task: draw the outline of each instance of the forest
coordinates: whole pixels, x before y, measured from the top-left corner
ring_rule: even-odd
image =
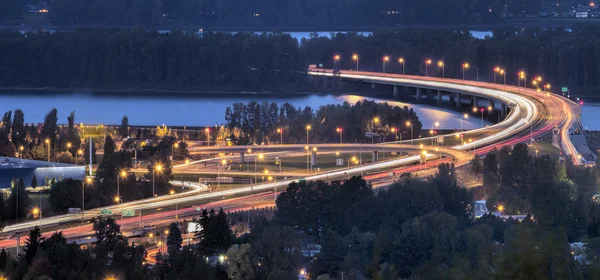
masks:
[[[98,25],[102,24],[139,25],[153,26],[171,24],[193,24],[237,28],[260,27],[318,27],[322,28],[353,27],[395,26],[401,24],[465,24],[494,23],[503,20],[509,13],[515,17],[536,16],[541,12],[550,9],[557,12],[568,11],[571,5],[576,3],[589,4],[585,1],[572,1],[558,5],[540,0],[479,0],[475,1],[461,0],[436,0],[414,1],[404,0],[396,1],[388,0],[370,1],[360,0],[325,2],[312,0],[306,1],[295,0],[291,1],[258,0],[252,1],[230,0],[226,1],[206,0],[199,1],[191,0],[128,0],[124,1],[104,0],[79,1],[75,0],[54,0],[48,1],[49,15],[53,24],[64,25]],[[5,16],[19,16],[25,0],[5,0],[0,9]]]
[[[311,126],[308,132],[310,143],[335,143],[339,141],[344,141],[352,143],[361,142],[366,140],[371,141],[371,137],[366,137],[364,133],[371,132],[378,133],[381,137],[377,137],[377,142],[394,141],[396,136],[405,140],[420,135],[422,129],[422,125],[412,108],[393,106],[386,103],[379,103],[365,99],[353,104],[346,102],[341,105],[328,105],[313,109],[311,107],[297,108],[288,103],[281,104],[264,102],[263,103],[251,102],[247,104],[239,103],[234,103],[232,107],[227,107],[225,114],[226,126],[230,131],[235,132],[230,138],[237,143],[261,143],[265,142],[276,143],[283,141],[287,143],[306,143],[307,126]],[[407,121],[413,127],[411,136],[411,127],[406,126]]]
[[[441,76],[443,70],[446,77],[462,78],[462,66],[466,61],[471,66],[464,71],[467,79],[493,81],[495,66],[506,70],[506,83],[519,84],[517,72],[525,71],[530,87],[532,77],[542,76],[544,81],[550,83],[554,91],[559,91],[561,87],[569,87],[571,95],[596,95],[600,85],[600,27],[580,26],[569,29],[521,29],[507,28],[494,30],[491,36],[481,39],[474,38],[470,32],[432,29],[380,30],[368,35],[352,33],[339,33],[326,37],[313,34],[299,41],[285,33],[222,33],[204,32],[200,34],[181,32],[162,33],[135,28],[131,30],[107,29],[82,29],[71,32],[34,32],[25,34],[5,31],[0,33],[0,87],[49,87],[107,89],[129,89],[133,91],[182,89],[196,91],[218,90],[222,91],[333,92],[332,88],[310,82],[304,74],[309,64],[322,64],[326,67],[333,67],[333,54],[340,54],[339,68],[345,71],[357,68],[351,55],[358,54],[360,70],[382,71],[382,56],[391,56],[385,71],[399,73],[414,74],[425,75],[425,59],[432,59],[436,64],[428,67],[428,74]],[[437,61],[444,61],[444,70],[437,66]],[[397,62],[403,57],[404,65]],[[357,90],[350,87],[342,90]]]

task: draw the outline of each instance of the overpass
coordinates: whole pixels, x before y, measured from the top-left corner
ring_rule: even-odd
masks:
[[[479,152],[484,153],[495,147],[529,141],[536,137],[549,133],[558,127],[561,140],[561,148],[575,165],[581,164],[581,156],[571,141],[568,129],[578,127],[577,123],[581,110],[578,104],[561,96],[524,87],[520,87],[503,84],[445,78],[372,72],[352,71],[342,71],[334,72],[329,69],[310,68],[308,74],[315,77],[319,76],[346,81],[369,83],[372,87],[381,86],[386,86],[390,88],[391,96],[397,97],[401,92],[409,93],[414,91],[418,101],[423,92],[437,92],[438,103],[442,103],[442,95],[451,94],[450,100],[456,103],[456,108],[462,108],[463,97],[471,97],[472,103],[477,106],[479,98],[487,99],[489,106],[494,107],[496,102],[500,102],[502,121],[486,129],[496,129],[500,131],[470,143],[457,146],[454,148],[466,150],[480,146]],[[481,132],[485,128],[467,131],[466,134]]]

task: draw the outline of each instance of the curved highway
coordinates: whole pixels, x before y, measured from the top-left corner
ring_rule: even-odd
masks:
[[[574,158],[578,154],[568,136],[568,129],[576,123],[579,109],[577,104],[554,94],[540,94],[534,90],[504,85],[451,79],[365,72],[349,72],[339,74],[340,78],[393,85],[438,89],[469,94],[502,101],[512,107],[509,116],[501,122],[490,127],[464,132],[466,134],[487,131],[488,135],[469,143],[449,148],[441,148],[440,152],[455,159],[457,167],[465,164],[473,157],[469,150],[476,150],[477,154],[486,153],[495,148],[527,141],[532,137],[537,137],[551,131],[556,127],[560,129],[563,151]],[[189,204],[199,200],[221,198],[225,196],[247,194],[272,190],[277,192],[294,180],[286,180],[223,191],[199,192],[205,187],[194,183],[195,191],[168,197],[161,197],[106,207],[114,211],[130,208],[140,211],[172,206],[176,203]],[[393,168],[420,161],[420,156],[410,156],[404,158],[381,162],[365,166],[360,166],[306,177],[307,180],[315,180],[343,178],[352,174]],[[384,149],[386,151],[419,152],[420,148],[412,145],[390,144],[311,144],[322,150],[359,149],[377,151]],[[197,147],[194,151],[215,151],[215,147],[221,152],[244,152],[248,149],[268,151],[304,151],[305,145],[271,145],[269,146]],[[76,221],[81,219],[81,214],[72,214],[45,218],[41,224],[45,226]],[[22,223],[6,226],[3,232],[22,232],[39,225],[41,221],[30,221]],[[99,209],[86,210],[85,220],[97,216]],[[310,75],[332,76],[331,71],[309,71]],[[438,155],[428,154],[427,158],[434,158]],[[432,150],[430,146],[424,149]]]

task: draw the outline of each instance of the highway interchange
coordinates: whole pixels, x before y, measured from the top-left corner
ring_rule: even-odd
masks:
[[[572,159],[574,164],[580,164],[577,151],[569,139],[569,129],[578,125],[578,117],[581,111],[577,104],[559,95],[539,93],[535,90],[506,85],[453,79],[351,71],[337,74],[343,79],[382,84],[438,89],[500,100],[511,107],[510,114],[499,123],[488,127],[463,132],[464,136],[479,135],[484,131],[486,136],[451,147],[436,147],[439,151],[434,152],[434,147],[405,144],[410,142],[378,144],[310,144],[318,147],[320,152],[350,151],[395,151],[411,154],[408,156],[384,161],[304,176],[305,180],[326,180],[347,178],[347,176],[363,174],[375,187],[387,185],[395,179],[389,177],[389,172],[394,171],[396,175],[405,172],[412,172],[420,176],[432,175],[438,163],[452,161],[457,166],[465,165],[471,160],[474,154],[485,154],[493,149],[528,141],[558,129],[561,139],[561,146],[564,153]],[[226,190],[208,192],[207,186],[198,183],[184,182],[187,192],[105,207],[118,214],[124,209],[133,209],[151,214],[118,220],[124,232],[132,230],[142,224],[157,226],[173,222],[176,215],[180,218],[196,215],[198,207],[215,208],[222,207],[227,211],[240,210],[273,205],[274,196],[294,180],[289,179]],[[83,218],[85,222],[81,226],[82,214],[59,215],[38,220],[33,220],[6,226],[3,231],[4,235],[17,232],[23,233],[36,226],[41,226],[47,234],[60,229],[67,238],[85,237],[91,235],[91,226],[88,221],[99,215],[100,209],[92,209],[85,212]],[[193,152],[245,153],[248,149],[259,150],[265,153],[305,153],[305,145],[262,145],[258,146],[211,147],[194,147],[189,150]],[[319,76],[333,76],[332,72],[327,70],[311,70],[308,74]],[[17,242],[13,239],[0,240],[0,246],[5,248],[14,247]],[[423,149],[428,151],[426,164],[419,167],[420,153]],[[174,172],[202,162],[198,161],[174,166]],[[172,208],[177,204],[183,206],[176,211]],[[437,152],[444,154],[443,158],[439,159]],[[458,137],[455,133],[444,137]],[[181,186],[182,182],[173,182],[173,184]]]

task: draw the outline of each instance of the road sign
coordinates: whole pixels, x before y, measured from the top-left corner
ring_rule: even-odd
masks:
[[[562,92],[568,92],[568,87],[562,87]]]
[[[113,214],[112,210],[111,210],[107,208],[103,209],[102,209],[100,213],[102,215],[111,215]]]
[[[136,214],[135,210],[131,209],[125,209],[124,211],[123,209],[122,216],[130,217],[134,217]]]

